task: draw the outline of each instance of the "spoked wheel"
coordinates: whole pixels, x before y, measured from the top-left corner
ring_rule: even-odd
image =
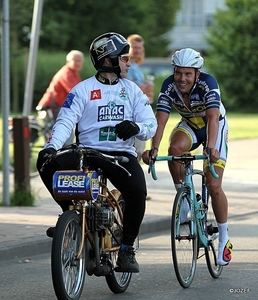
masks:
[[[83,251],[79,257],[77,256],[81,241],[81,231],[80,218],[75,211],[65,211],[59,218],[56,226],[52,245],[51,260],[52,280],[56,296],[60,300],[76,300],[80,298],[83,289],[85,277],[85,247],[83,247]]]
[[[174,201],[172,214],[171,233],[172,256],[173,260],[174,268],[176,275],[178,281],[182,287],[187,288],[191,285],[192,281],[193,281],[196,268],[197,260],[198,245],[197,232],[194,214],[194,221],[192,225],[190,219],[190,212],[188,212],[186,219],[184,211],[186,206],[184,201],[189,201],[189,197],[187,194],[187,189],[182,187],[177,193]]]
[[[211,276],[214,278],[218,278],[223,270],[223,266],[217,265],[217,254],[219,241],[219,237],[218,228],[214,213],[211,205],[211,201],[208,201],[207,218],[207,228],[208,246],[205,250],[205,254],[207,266]]]
[[[115,272],[114,269],[115,265],[116,267],[116,263],[118,255],[118,251],[119,250],[110,252],[110,259],[113,267],[111,273],[105,277],[106,279],[107,284],[112,292],[116,294],[125,292],[129,285],[131,280],[132,273],[120,272]],[[110,229],[111,233],[111,239],[112,247],[120,247],[123,233],[121,228],[123,228],[123,224],[121,219],[119,216],[117,209],[115,209],[114,213],[116,221]],[[117,195],[120,208],[124,213],[125,203],[122,197],[118,191],[117,190]],[[112,191],[113,193],[114,195],[114,191]]]

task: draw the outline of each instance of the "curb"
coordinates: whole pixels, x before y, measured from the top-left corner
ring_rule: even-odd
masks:
[[[25,242],[17,244],[11,244],[0,248],[0,261],[23,258],[28,258],[34,255],[49,253],[51,252],[52,239],[45,236],[40,237],[27,239]],[[139,235],[141,240],[141,235],[147,235],[154,234],[160,231],[166,230],[170,228],[170,217],[162,217],[155,220],[144,220],[141,226]]]
[[[51,252],[51,248],[52,240],[44,236],[41,238],[36,238],[38,239],[33,238],[23,243],[10,245],[3,247],[1,247],[0,252],[0,261],[6,261],[4,260],[23,258],[28,258],[31,256],[39,254],[43,254],[48,252],[50,253]]]

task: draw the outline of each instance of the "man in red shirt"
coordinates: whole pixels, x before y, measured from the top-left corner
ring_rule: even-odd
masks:
[[[73,87],[81,81],[81,78],[79,72],[83,65],[84,58],[84,54],[77,50],[72,50],[67,54],[66,59],[66,64],[55,74],[50,83],[45,93],[39,102],[37,106],[37,111],[45,107],[51,107],[53,111],[55,117],[56,117],[67,95]]]
[[[84,54],[80,51],[76,50],[72,50],[67,54],[66,59],[66,64],[55,74],[50,83],[46,91],[41,99],[38,104],[36,108],[38,111],[50,108],[52,111],[54,119],[56,119],[60,109],[65,101],[66,97],[72,88],[81,81],[81,78],[79,72],[82,68],[84,59]],[[74,140],[74,133],[72,133],[70,137],[67,141],[65,145],[73,144]]]

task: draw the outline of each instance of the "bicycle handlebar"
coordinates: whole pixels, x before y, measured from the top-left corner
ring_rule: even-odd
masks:
[[[209,158],[206,157],[208,156],[203,155],[199,155],[183,154],[185,155],[173,156],[157,156],[155,160],[158,161],[179,161],[184,162],[196,160],[203,160],[208,159],[209,166],[209,170],[214,178],[219,178],[219,176],[215,171],[213,163],[210,162]],[[152,178],[155,180],[159,179],[158,178],[156,174],[155,167],[155,163],[151,163],[151,159],[150,161],[149,168],[149,172],[151,172]]]
[[[75,144],[73,144],[63,148],[62,148],[58,150],[54,153],[48,155],[44,163],[42,165],[41,170],[42,172],[45,166],[45,165],[49,163],[54,159],[59,156],[68,153],[75,153],[84,155],[88,156],[103,157],[109,160],[123,169],[127,172],[130,177],[132,175],[122,166],[118,163],[128,163],[130,159],[124,156],[113,156],[105,154],[97,150],[90,148],[89,148]]]

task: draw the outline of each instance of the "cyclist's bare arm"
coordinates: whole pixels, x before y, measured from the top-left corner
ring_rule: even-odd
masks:
[[[157,130],[154,137],[152,139],[152,144],[151,148],[154,149],[153,153],[153,157],[155,157],[158,155],[158,151],[160,143],[162,139],[165,127],[167,122],[169,118],[169,114],[166,114],[168,113],[158,111],[156,114],[157,121],[158,125]],[[142,158],[145,164],[149,164],[149,150],[143,151]]]

